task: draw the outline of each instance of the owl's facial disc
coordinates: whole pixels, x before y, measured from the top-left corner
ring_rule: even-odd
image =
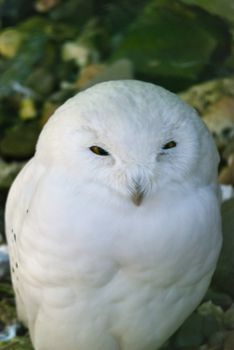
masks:
[[[127,193],[127,197],[131,200],[134,205],[139,206],[141,205],[144,198],[150,187],[151,180],[149,175],[145,169],[144,165],[134,165],[132,161],[130,166],[125,160],[125,165],[126,166],[122,167],[122,162],[119,158],[118,162],[120,166],[117,178],[122,178],[123,180],[122,187],[123,185],[123,193]],[[115,165],[115,156],[113,156],[112,152],[107,151],[105,148],[110,149],[110,147],[106,147],[102,142],[104,148],[98,146],[99,142],[95,142],[92,146],[89,146],[89,150],[93,153],[102,164],[102,160],[106,163],[104,164]]]

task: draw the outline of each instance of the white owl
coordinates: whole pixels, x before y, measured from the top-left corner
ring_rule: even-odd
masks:
[[[196,112],[173,94],[160,87],[147,83],[130,80],[101,83],[73,97],[55,112],[42,131],[37,146],[35,155],[18,175],[9,193],[6,210],[6,227],[11,260],[12,278],[16,297],[18,316],[28,327],[35,350],[156,350],[175,331],[200,302],[209,284],[215,268],[221,245],[219,190],[217,183],[218,154],[211,136]]]

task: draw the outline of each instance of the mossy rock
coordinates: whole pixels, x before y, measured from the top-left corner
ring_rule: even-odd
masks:
[[[221,23],[212,16],[200,11],[190,10],[188,7],[166,1],[149,2],[145,9],[135,22],[131,25],[126,33],[122,38],[118,47],[113,55],[112,59],[127,58],[131,60],[135,66],[136,74],[141,78],[150,80],[154,80],[158,83],[164,83],[167,87],[181,89],[199,80],[200,77],[204,70],[210,65],[210,69],[215,63],[214,54],[218,47],[222,46],[227,38],[227,33]]]

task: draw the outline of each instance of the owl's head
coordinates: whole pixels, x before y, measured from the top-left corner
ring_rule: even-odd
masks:
[[[38,142],[36,156],[48,167],[55,164],[59,167],[64,167],[69,174],[77,179],[78,184],[84,183],[101,187],[113,192],[120,197],[130,198],[137,205],[141,204],[143,199],[153,195],[164,188],[171,189],[174,185],[186,188],[186,186],[193,187],[203,186],[217,181],[217,167],[219,159],[215,145],[209,132],[195,111],[175,95],[162,88],[149,83],[132,80],[112,81],[98,84],[78,94],[69,100],[55,112],[42,131]]]

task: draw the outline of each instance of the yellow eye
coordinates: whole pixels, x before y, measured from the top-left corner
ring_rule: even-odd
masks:
[[[101,156],[108,156],[109,154],[107,151],[102,148],[98,146],[91,146],[89,149],[95,154]]]
[[[168,149],[176,147],[177,143],[176,142],[172,140],[172,141],[169,142],[165,144],[162,148],[163,149]]]

